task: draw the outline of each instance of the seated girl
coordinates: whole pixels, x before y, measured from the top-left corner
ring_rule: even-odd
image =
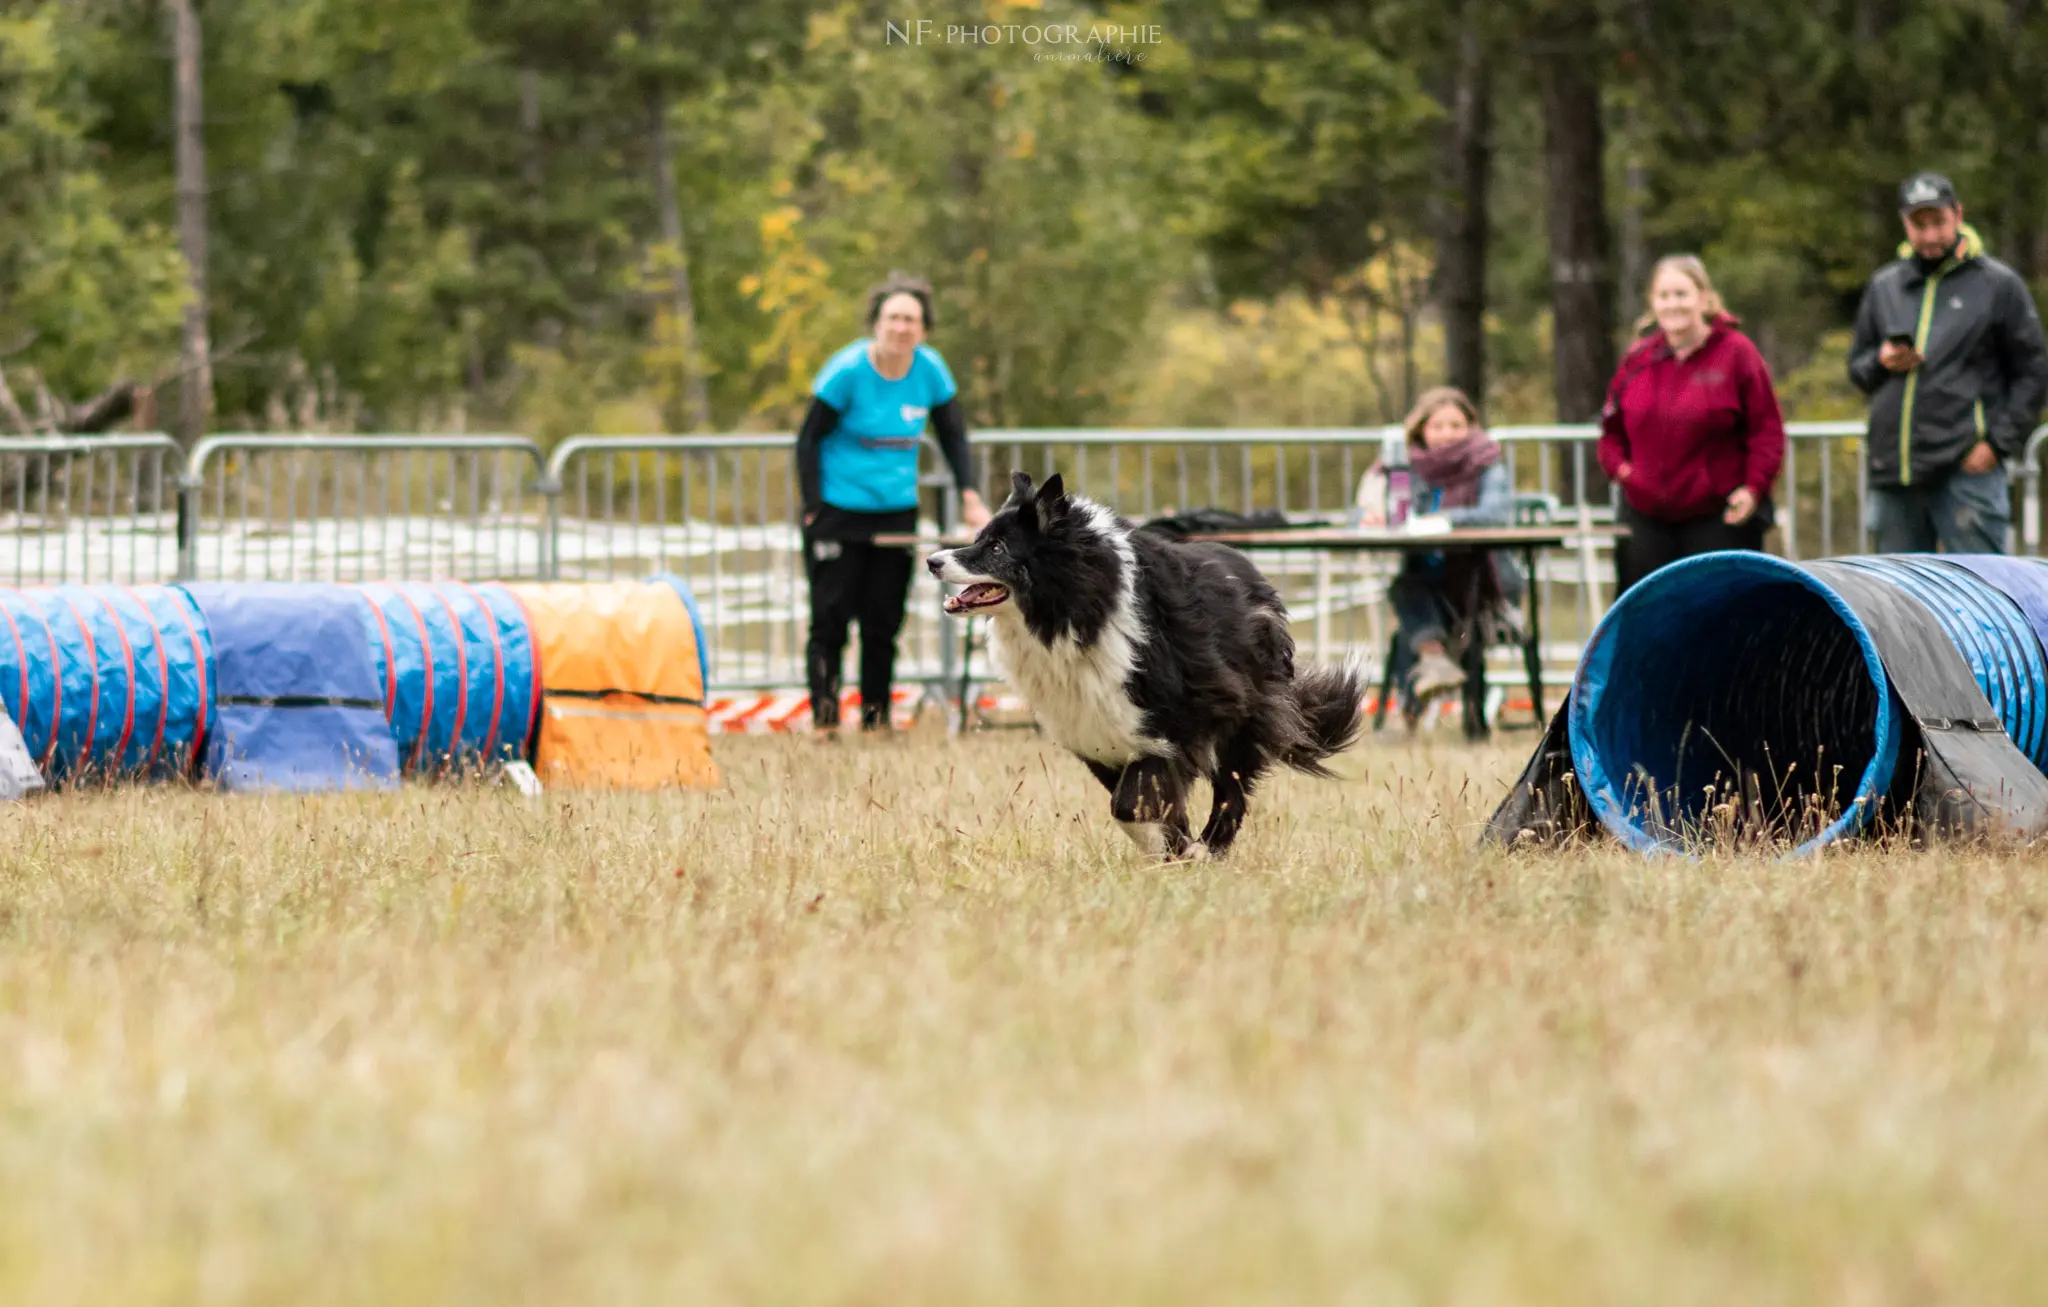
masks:
[[[1406,698],[1411,715],[1433,698],[1462,688],[1466,677],[1452,648],[1463,650],[1471,639],[1486,640],[1485,622],[1500,616],[1509,621],[1525,586],[1520,567],[1507,551],[1408,551],[1388,593],[1399,627],[1396,665],[1407,665]],[[1442,386],[1424,392],[1406,420],[1411,490],[1411,521],[1433,517],[1435,526],[1450,528],[1508,526],[1512,516],[1512,489],[1499,445],[1480,427],[1476,408],[1462,390]],[[1384,490],[1385,471],[1374,468],[1359,496],[1367,524],[1384,521]]]

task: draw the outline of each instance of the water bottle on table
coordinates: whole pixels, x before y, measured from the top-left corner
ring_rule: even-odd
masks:
[[[1410,514],[1413,496],[1412,475],[1407,467],[1394,467],[1387,470],[1387,496],[1385,521],[1388,528],[1399,528],[1405,524]]]

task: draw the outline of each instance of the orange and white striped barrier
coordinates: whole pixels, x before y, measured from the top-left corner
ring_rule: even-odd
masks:
[[[808,733],[811,729],[810,697],[803,691],[752,692],[712,697],[707,704],[709,730],[715,734]],[[891,695],[891,716],[893,724],[902,729],[911,725],[920,696],[918,689],[898,686]],[[857,689],[848,689],[841,696],[841,723],[857,727],[860,720],[860,696]]]

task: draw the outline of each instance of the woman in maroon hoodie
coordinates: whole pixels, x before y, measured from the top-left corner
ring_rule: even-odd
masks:
[[[1700,259],[1674,255],[1657,263],[1650,286],[1650,318],[1655,328],[1628,352],[1609,387],[1598,448],[1601,465],[1623,492],[1622,520],[1631,535],[1616,546],[1618,588],[1623,592],[1648,573],[1679,558],[1717,550],[1760,549],[1771,520],[1770,491],[1783,460],[1785,433],[1770,374],[1758,350],[1723,309]]]

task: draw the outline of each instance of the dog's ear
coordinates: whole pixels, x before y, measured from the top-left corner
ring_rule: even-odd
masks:
[[[1052,521],[1066,513],[1070,506],[1066,498],[1061,474],[1054,472],[1038,488],[1036,496],[1037,519],[1041,528],[1048,526]]]
[[[1019,505],[1031,502],[1033,495],[1033,481],[1027,472],[1013,470],[1010,503]]]

